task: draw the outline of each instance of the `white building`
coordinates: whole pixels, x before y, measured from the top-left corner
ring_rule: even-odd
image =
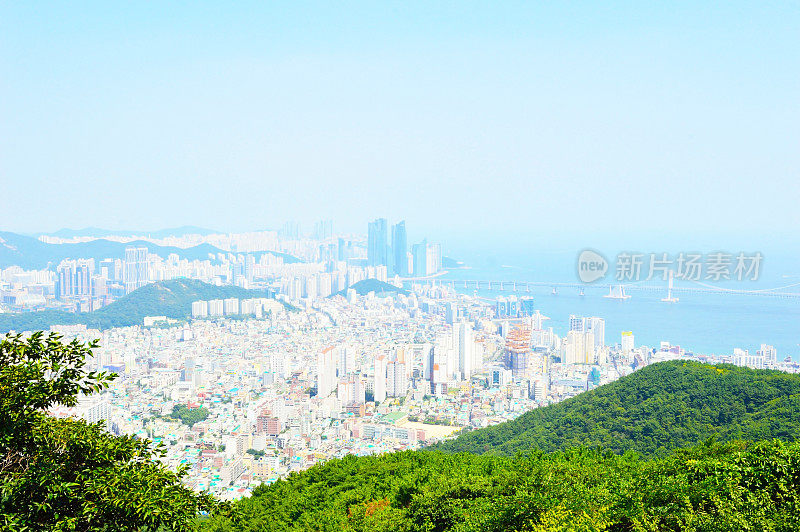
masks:
[[[621,349],[623,354],[627,354],[631,353],[634,349],[634,336],[632,331],[623,331],[621,334]]]
[[[481,368],[473,368],[473,362],[474,340],[472,326],[467,322],[463,320],[453,324],[453,328],[454,344],[456,347],[458,359],[458,371],[462,380],[469,380],[475,370]]]
[[[374,377],[373,394],[375,402],[381,402],[385,400],[387,396],[387,360],[385,355],[382,354],[375,357],[374,362]]]
[[[196,301],[192,303],[192,317],[195,318],[204,317],[208,316],[208,301]]]
[[[337,384],[336,373],[336,365],[338,357],[338,349],[332,346],[324,349],[317,355],[317,394],[319,398],[326,398],[332,393]]]
[[[239,315],[239,300],[236,298],[229,298],[224,300],[224,315]]]

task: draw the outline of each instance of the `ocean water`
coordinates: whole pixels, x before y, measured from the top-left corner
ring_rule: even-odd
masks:
[[[605,343],[612,345],[619,342],[621,331],[633,331],[636,345],[658,346],[662,340],[699,354],[731,354],[736,347],[756,352],[762,343],[775,346],[780,360],[790,355],[795,361],[800,361],[800,298],[785,298],[717,293],[676,293],[678,303],[660,302],[666,295],[666,282],[663,292],[628,290],[629,300],[616,300],[604,298],[609,289],[586,284],[583,297],[578,288],[559,287],[555,296],[550,286],[531,287],[531,292],[516,292],[516,296],[529,295],[535,298],[536,308],[551,319],[546,323],[562,336],[568,329],[569,314],[600,317],[606,320]],[[517,256],[483,253],[463,259],[469,268],[450,270],[442,279],[465,280],[504,280],[577,283],[576,252],[538,253]],[[800,282],[797,263],[792,257],[771,258],[757,282],[733,282],[717,285],[726,288],[753,290],[785,286]],[[512,293],[508,288],[503,292],[482,288],[476,295],[491,299]],[[475,294],[474,284],[465,289],[457,283],[456,289],[462,293]],[[612,272],[602,283],[615,283]],[[790,292],[800,292],[800,285],[784,290]]]

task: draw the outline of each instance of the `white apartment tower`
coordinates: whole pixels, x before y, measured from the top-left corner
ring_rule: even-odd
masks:
[[[471,325],[463,320],[453,324],[454,344],[456,348],[458,360],[458,371],[463,380],[469,380],[474,372],[473,361],[474,340]]]
[[[143,247],[134,248],[129,246],[125,251],[124,279],[125,289],[126,293],[130,293],[137,289],[146,285],[149,281],[148,254],[147,248]]]
[[[374,362],[374,382],[373,391],[374,401],[379,403],[385,400],[387,396],[387,360],[385,355],[382,354],[375,357]]]
[[[336,365],[338,357],[338,353],[336,348],[331,346],[324,349],[317,355],[317,394],[319,398],[326,398],[331,394],[336,386],[337,381],[336,376]]]

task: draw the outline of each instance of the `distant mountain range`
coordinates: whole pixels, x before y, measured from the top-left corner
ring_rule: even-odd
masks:
[[[176,279],[149,284],[96,311],[85,313],[73,313],[61,311],[48,311],[17,313],[0,313],[0,335],[13,330],[19,332],[28,331],[45,330],[54,325],[68,325],[83,324],[90,328],[103,329],[136,325],[141,325],[145,316],[165,316],[169,318],[181,320],[190,318],[192,301],[232,298],[244,299],[258,297],[267,297],[266,293],[233,286],[216,286],[198,280],[186,279]]]
[[[205,235],[225,233],[224,232],[195,226],[180,226],[182,227],[164,229],[153,231],[129,230],[109,230],[93,227],[89,227],[81,229],[74,229],[64,228],[51,233],[35,233],[35,237],[42,236],[50,236],[68,239],[78,237],[88,237],[101,238],[111,236],[125,237],[128,236],[146,236],[152,238],[179,237],[192,234]]]
[[[209,244],[204,244],[187,248],[168,246],[161,246],[145,241],[135,241],[124,243],[103,239],[71,244],[47,244],[31,237],[9,232],[0,232],[0,269],[15,265],[28,269],[51,269],[64,259],[93,258],[99,260],[110,258],[122,258],[126,247],[146,247],[149,252],[164,258],[172,254],[188,260],[207,260],[209,256],[227,252]],[[298,258],[285,253],[269,251],[253,253],[256,257],[266,254],[282,257],[286,263],[301,262]]]

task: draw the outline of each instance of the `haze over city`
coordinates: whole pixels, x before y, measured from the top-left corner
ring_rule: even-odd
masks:
[[[335,219],[340,229],[353,232],[374,217],[405,218],[421,229],[444,236],[608,232],[785,232],[799,224],[797,183],[800,61],[796,44],[799,15],[794,3],[704,5],[688,2],[659,6],[616,3],[562,5],[508,4],[353,3],[348,9],[311,3],[289,7],[251,2],[222,6],[207,2],[169,6],[88,2],[69,6],[8,3],[0,9],[0,137],[0,172],[4,196],[17,198],[5,205],[0,221],[6,230],[32,232],[92,226],[114,229],[153,230],[190,224],[229,232],[279,227],[285,220]]]
[[[623,530],[796,530],[800,523],[800,3],[576,2],[235,2],[168,3],[1,3],[0,8],[0,514],[0,531],[88,530],[459,532]]]

